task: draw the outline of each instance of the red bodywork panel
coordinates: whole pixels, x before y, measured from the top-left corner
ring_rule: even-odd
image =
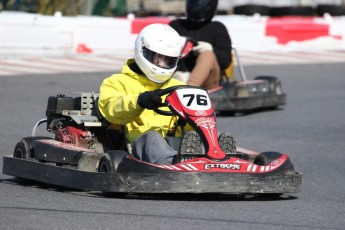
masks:
[[[166,165],[152,164],[145,162],[141,162],[152,166],[164,169],[171,171],[182,172],[211,172],[234,173],[244,173],[249,174],[247,173],[255,174],[266,173],[271,172],[277,169],[282,165],[288,160],[288,155],[284,153],[281,157],[267,165],[260,165],[254,164],[246,160],[241,159],[234,157],[232,157],[225,161],[218,162],[204,157],[188,160],[177,164],[171,165]],[[128,157],[134,160],[139,161],[139,160],[133,157]]]
[[[216,115],[211,102],[209,98],[206,90],[199,88],[182,88],[175,91],[167,96],[166,100],[170,108],[176,112],[182,118],[192,125],[194,129],[198,132],[205,147],[206,155],[211,159],[215,159],[219,160],[223,159],[227,156],[221,149],[218,142],[218,137],[216,125]]]

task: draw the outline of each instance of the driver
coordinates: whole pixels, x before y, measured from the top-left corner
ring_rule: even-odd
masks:
[[[178,71],[174,74],[174,78],[179,79],[190,85],[203,87],[208,90],[215,88],[219,85],[222,75],[231,62],[231,40],[228,32],[225,26],[220,22],[216,21],[212,21],[217,9],[218,0],[186,0],[186,19],[176,19],[170,22],[170,26],[176,30],[181,36],[188,37],[198,41],[198,43],[189,54],[180,61]]]
[[[105,79],[101,85],[98,104],[99,110],[102,115],[109,123],[125,125],[127,132],[127,138],[131,145],[133,155],[139,159],[148,162],[158,164],[171,164],[175,162],[176,152],[173,148],[169,146],[164,138],[167,134],[171,120],[171,116],[165,116],[158,114],[154,111],[162,102],[162,100],[155,90],[167,88],[173,86],[185,84],[171,77],[176,69],[181,50],[180,37],[178,33],[168,25],[160,24],[152,24],[145,27],[138,35],[135,42],[134,59],[128,59],[122,68],[121,73],[115,74]],[[176,135],[182,135],[178,131]]]

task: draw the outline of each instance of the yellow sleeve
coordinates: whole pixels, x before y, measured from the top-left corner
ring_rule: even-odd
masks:
[[[144,109],[140,107],[137,103],[139,92],[132,91],[130,87],[132,82],[130,80],[125,84],[119,80],[126,77],[122,74],[115,74],[110,77],[105,79],[101,85],[100,88],[98,104],[99,109],[104,118],[109,122],[112,123],[124,125],[132,121],[142,113]]]

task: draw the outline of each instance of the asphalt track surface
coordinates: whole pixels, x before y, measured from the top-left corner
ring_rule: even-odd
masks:
[[[345,229],[345,152],[345,68],[343,63],[331,64],[261,66],[252,66],[245,68],[249,79],[257,75],[277,75],[282,81],[284,90],[287,94],[287,104],[283,109],[274,111],[264,111],[232,117],[217,117],[219,132],[229,131],[233,133],[239,146],[259,151],[271,150],[289,153],[296,169],[304,174],[301,193],[287,195],[277,199],[269,199],[220,195],[208,196],[124,196],[104,197],[99,193],[88,193],[38,184],[20,185],[10,176],[0,174],[0,229],[178,229],[269,229]],[[44,116],[48,96],[60,93],[69,94],[78,91],[97,91],[102,80],[111,73],[86,73],[80,74],[5,76],[0,77],[0,156],[11,154],[16,143],[22,137],[30,135],[33,124]]]

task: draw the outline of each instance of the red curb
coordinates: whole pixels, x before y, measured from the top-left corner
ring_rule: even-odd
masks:
[[[266,36],[273,36],[277,38],[278,44],[285,44],[291,41],[301,41],[313,39],[323,36],[330,36],[329,31],[329,24],[323,24],[315,22],[313,17],[280,17],[278,18],[272,18],[268,19],[266,26]]]
[[[138,34],[145,26],[150,25],[148,24],[159,23],[168,24],[171,20],[170,18],[160,17],[146,17],[144,18],[137,18],[132,21],[131,29],[131,33],[134,34]]]

